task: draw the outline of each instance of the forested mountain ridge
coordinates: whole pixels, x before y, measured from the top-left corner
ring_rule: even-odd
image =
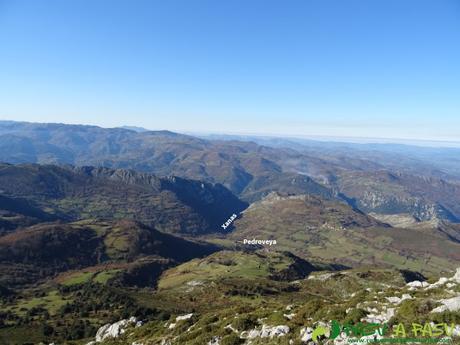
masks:
[[[31,164],[20,165],[0,164],[0,189],[2,197],[16,202],[8,202],[3,212],[11,212],[1,217],[5,223],[3,230],[14,227],[14,219],[28,218],[32,223],[34,218],[41,221],[59,220],[72,221],[89,218],[102,219],[134,219],[153,226],[165,232],[189,234],[195,234],[220,231],[221,226],[233,213],[242,211],[247,205],[222,186],[204,182],[184,179],[172,176],[160,178],[152,174],[136,172],[129,170],[103,168],[41,165]]]

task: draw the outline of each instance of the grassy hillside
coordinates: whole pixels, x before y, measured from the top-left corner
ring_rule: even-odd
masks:
[[[347,205],[310,196],[283,196],[272,194],[263,200],[251,205],[235,223],[235,229],[228,238],[237,242],[243,247],[248,248],[253,246],[243,244],[244,239],[276,240],[278,244],[266,247],[270,250],[289,251],[310,261],[317,262],[335,263],[354,267],[364,265],[405,268],[423,272],[438,273],[455,268],[460,261],[460,244],[445,235],[433,229],[405,229],[393,228],[351,208]]]
[[[0,285],[13,287],[18,286],[25,286],[52,278],[56,273],[96,266],[105,266],[109,265],[114,269],[123,269],[124,276],[120,277],[128,285],[155,285],[156,279],[163,269],[172,265],[211,253],[217,250],[215,246],[192,242],[160,232],[144,225],[128,220],[124,220],[116,222],[107,222],[86,220],[80,222],[65,224],[58,224],[48,223],[37,225],[0,237],[0,263],[2,270]],[[148,278],[142,275],[149,274]]]

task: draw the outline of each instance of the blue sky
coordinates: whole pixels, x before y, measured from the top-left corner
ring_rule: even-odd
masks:
[[[307,0],[297,1],[243,0],[123,1],[109,0],[42,1],[0,0],[0,119],[46,122],[85,123],[104,126],[135,125],[155,129],[198,132],[374,137],[460,141],[460,0]]]

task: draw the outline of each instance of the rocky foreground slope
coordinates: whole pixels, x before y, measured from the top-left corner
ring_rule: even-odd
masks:
[[[126,344],[138,345],[159,344],[185,344],[225,345],[232,344],[305,344],[312,345],[317,344],[340,345],[365,342],[366,339],[401,339],[405,338],[432,339],[432,343],[449,340],[453,344],[460,343],[460,267],[452,277],[442,277],[438,280],[426,281],[422,277],[410,273],[387,270],[349,270],[338,272],[315,272],[304,278],[285,282],[284,288],[258,294],[225,293],[225,298],[217,298],[215,292],[232,283],[228,279],[237,276],[224,270],[218,279],[204,274],[207,265],[227,267],[234,273],[246,258],[240,262],[223,262],[231,259],[219,252],[213,256],[219,263],[200,260],[193,265],[175,268],[165,274],[162,279],[165,287],[158,292],[166,301],[175,298],[187,300],[182,309],[172,314],[168,320],[141,323],[136,319],[128,319],[100,328],[97,337],[88,344]],[[360,334],[356,330],[359,325],[375,325],[371,335]],[[176,275],[178,270],[196,273],[182,279]],[[241,289],[257,283],[245,281],[238,284]],[[415,337],[412,333],[414,324],[423,326],[424,333],[419,327]],[[355,334],[343,326],[348,324],[355,327]],[[273,258],[264,258],[271,263]],[[204,275],[197,279],[198,272]],[[402,329],[406,332],[403,338]]]

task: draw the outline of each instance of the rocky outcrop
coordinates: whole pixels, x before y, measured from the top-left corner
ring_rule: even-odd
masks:
[[[110,338],[116,338],[125,333],[128,327],[139,327],[142,325],[142,321],[138,321],[136,317],[131,317],[128,319],[124,319],[119,321],[112,324],[107,324],[99,328],[95,336],[95,340],[91,342],[85,345],[93,345],[103,341]]]
[[[217,336],[213,336],[211,340],[206,344],[208,345],[220,345],[221,337]]]
[[[382,306],[383,310],[379,312],[378,310],[374,308],[372,309],[368,309],[369,314],[361,321],[365,321],[369,323],[385,323],[389,321],[395,314],[395,308],[387,308],[386,306]]]
[[[248,331],[242,332],[241,334],[241,338],[245,339],[251,339],[259,337],[262,338],[268,338],[279,337],[284,336],[290,332],[290,328],[289,327],[285,325],[273,326],[262,325],[262,329],[255,329]]]
[[[457,268],[456,273],[450,278],[445,277],[441,277],[438,281],[432,284],[430,284],[426,282],[422,282],[417,280],[411,282],[405,285],[409,287],[409,290],[414,290],[418,289],[423,288],[427,290],[441,287],[445,285],[446,287],[450,288],[454,286],[456,285],[454,284],[460,284],[460,268]]]
[[[305,327],[300,330],[300,339],[302,343],[308,343],[311,339],[312,341],[313,331],[314,331],[313,328],[309,327]]]
[[[170,329],[172,329],[176,327],[177,322],[181,321],[190,319],[193,315],[193,313],[189,313],[191,314],[180,315],[182,316],[177,316],[175,320],[176,322],[174,323],[170,323],[168,327]]]
[[[425,288],[429,287],[430,284],[426,282],[422,282],[417,280],[415,281],[410,282],[406,285],[409,287],[409,290],[415,290],[421,288]]]
[[[460,296],[459,296],[447,299],[443,299],[439,301],[442,305],[432,310],[433,313],[440,313],[446,311],[450,311],[455,312],[460,310]]]
[[[393,304],[399,304],[405,300],[412,299],[411,295],[407,294],[403,294],[401,298],[396,296],[392,297],[386,297],[387,301]]]
[[[450,279],[453,281],[460,284],[460,268],[457,268],[456,272],[452,278]]]

